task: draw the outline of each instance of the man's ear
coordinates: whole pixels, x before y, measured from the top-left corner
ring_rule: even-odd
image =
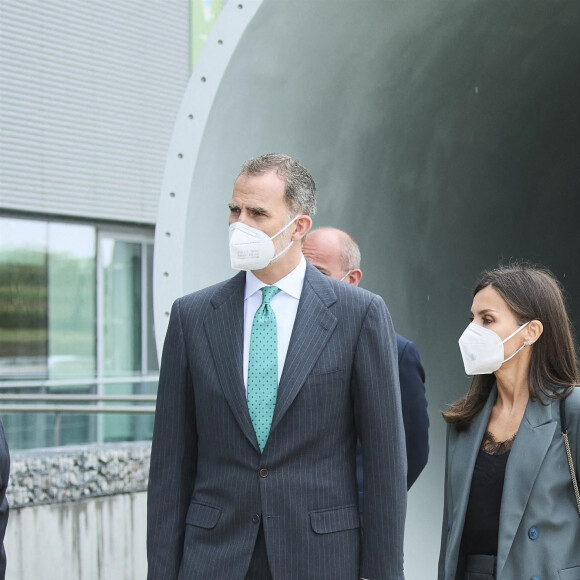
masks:
[[[350,272],[345,279],[346,282],[353,285],[358,286],[362,278],[363,274],[361,270],[359,269],[355,269],[350,271]]]
[[[303,239],[307,234],[310,230],[312,226],[312,218],[306,215],[301,215],[296,221],[294,225],[294,231],[291,238],[292,241],[298,241]]]
[[[534,319],[526,327],[524,333],[524,337],[527,343],[530,345],[537,341],[543,332],[543,325],[540,320]]]

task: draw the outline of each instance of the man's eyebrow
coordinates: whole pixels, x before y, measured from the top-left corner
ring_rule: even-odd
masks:
[[[270,215],[270,212],[266,208],[259,206],[249,206],[245,209],[249,212],[260,215]],[[228,202],[228,208],[232,211],[236,210],[240,210],[240,208],[237,204],[233,202]]]
[[[260,206],[252,206],[247,209],[253,213],[256,213],[262,215],[269,215],[269,213],[267,209]]]

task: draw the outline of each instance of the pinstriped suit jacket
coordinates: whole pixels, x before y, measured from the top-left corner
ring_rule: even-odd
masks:
[[[270,566],[274,580],[308,579],[355,580],[360,577],[377,580],[403,578],[403,535],[406,504],[406,473],[395,338],[389,314],[381,298],[359,288],[327,278],[309,264],[280,384],[269,439],[261,455],[248,411],[242,374],[244,271],[225,282],[177,300],[173,307],[162,359],[153,441],[148,496],[148,580],[204,579],[243,580],[251,558],[260,520],[263,524]],[[355,446],[358,432],[363,450],[365,509],[365,537],[360,534],[355,467]]]

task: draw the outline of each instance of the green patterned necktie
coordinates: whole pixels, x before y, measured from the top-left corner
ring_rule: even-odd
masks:
[[[249,411],[261,451],[264,449],[269,433],[277,396],[278,382],[278,366],[277,327],[275,314],[270,305],[270,300],[281,290],[274,286],[264,286],[262,290],[262,303],[254,315],[251,333],[247,385],[247,395]]]

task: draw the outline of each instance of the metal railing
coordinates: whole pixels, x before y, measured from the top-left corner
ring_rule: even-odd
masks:
[[[36,393],[34,394],[0,394],[0,403],[6,401],[34,403],[41,401],[52,401],[57,402],[68,401],[90,403],[97,403],[97,405],[78,405],[30,404],[0,404],[0,413],[70,413],[151,414],[155,412],[155,405],[125,405],[117,406],[100,404],[110,402],[156,402],[156,395],[119,395],[87,394],[56,394]],[[144,383],[158,382],[158,375],[145,375],[147,376],[106,378],[69,379],[24,381],[20,380],[0,381],[0,389],[15,388],[47,388],[92,385]]]
[[[159,380],[157,374],[132,377],[43,380],[0,380],[0,414],[18,414],[45,413],[54,415],[53,437],[54,445],[59,446],[61,441],[61,424],[62,416],[67,414],[86,415],[137,415],[142,416],[155,414],[156,394],[120,394],[108,395],[102,394],[103,386],[116,384],[155,383]],[[48,389],[92,386],[96,386],[97,394],[53,393],[40,392],[23,394],[1,392],[7,389]]]
[[[57,379],[23,380],[0,380],[0,389],[9,388],[44,388],[74,386],[105,384],[122,384],[141,383],[158,382],[159,375],[140,375],[138,376],[127,377],[97,378]]]
[[[110,402],[156,402],[156,395],[110,395],[36,394],[0,394],[0,413],[70,413],[83,414],[100,413],[123,414],[155,414],[155,405],[123,405],[119,406],[105,405],[81,405],[29,404],[39,401],[66,401],[99,403]],[[28,404],[3,404],[2,401],[28,401]]]

